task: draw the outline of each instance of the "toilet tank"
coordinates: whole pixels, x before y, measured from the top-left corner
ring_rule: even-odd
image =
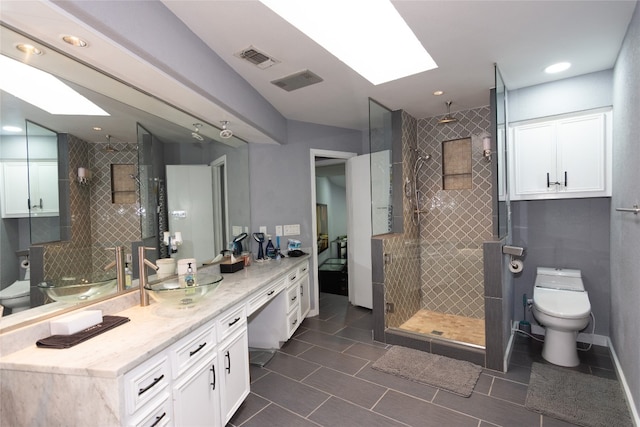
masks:
[[[580,270],[543,267],[538,267],[534,286],[547,288],[580,291],[584,291],[584,287]]]

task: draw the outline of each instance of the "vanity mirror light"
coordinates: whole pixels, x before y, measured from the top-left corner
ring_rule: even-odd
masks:
[[[57,174],[55,180],[46,180],[57,184],[58,212],[38,216],[56,225],[59,231],[55,237],[36,238],[39,226],[31,216],[0,219],[0,288],[5,288],[25,275],[19,266],[25,252],[31,248],[30,269],[44,271],[44,281],[51,278],[45,269],[59,269],[55,275],[62,277],[67,269],[82,266],[75,274],[98,273],[101,280],[116,271],[103,269],[114,256],[106,248],[123,245],[127,253],[132,253],[132,243],[139,242],[158,247],[158,256],[163,256],[161,242],[163,229],[167,231],[165,169],[166,164],[209,164],[222,157],[226,159],[226,192],[229,196],[218,223],[214,224],[221,242],[228,242],[238,228],[250,225],[248,145],[236,136],[222,140],[219,136],[219,129],[208,123],[217,121],[197,117],[121,82],[98,70],[96,65],[87,66],[37,40],[27,37],[18,30],[0,25],[0,40],[3,56],[26,62],[55,76],[109,114],[100,116],[56,115],[35,107],[4,91],[0,93],[0,127],[13,123],[25,129],[12,138],[22,139],[25,149],[35,147],[36,135],[48,130],[57,157],[47,155],[47,161],[54,164]],[[84,305],[56,303],[31,308],[22,312],[0,318],[0,333]],[[113,203],[113,198],[103,196],[112,192],[111,177],[112,165],[132,164],[132,171],[123,178],[135,183],[134,203]],[[20,43],[28,43],[38,47],[44,54],[28,57],[15,46]],[[31,294],[44,298],[36,286],[40,281],[31,274]],[[5,130],[0,135],[0,157],[10,138]],[[91,171],[91,180],[78,180],[78,170]],[[200,123],[199,140],[193,138],[193,123]],[[198,197],[198,188],[184,190],[193,192],[190,197]],[[30,166],[36,159],[29,153]]]

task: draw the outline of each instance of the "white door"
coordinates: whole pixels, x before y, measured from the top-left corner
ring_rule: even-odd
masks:
[[[167,200],[169,231],[172,235],[176,232],[181,232],[183,243],[178,248],[178,252],[170,257],[179,259],[188,258],[195,258],[199,265],[214,258],[216,254],[214,246],[212,182],[211,166],[203,165],[166,165],[167,187]]]
[[[348,265],[349,299],[352,304],[372,309],[372,282],[371,259],[371,238],[372,234],[371,217],[370,168],[370,155],[363,155],[347,159],[346,166],[347,199],[349,202],[347,207],[348,233]]]

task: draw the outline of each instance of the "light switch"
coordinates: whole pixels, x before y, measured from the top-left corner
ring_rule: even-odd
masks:
[[[265,234],[266,236],[267,232],[267,227],[265,226],[260,226],[259,228],[259,232]]]
[[[275,227],[276,231],[276,236],[282,236],[283,234],[283,227],[280,225],[278,225]]]

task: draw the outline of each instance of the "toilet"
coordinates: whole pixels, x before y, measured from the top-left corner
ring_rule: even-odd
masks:
[[[18,280],[6,288],[0,291],[0,305],[7,309],[11,309],[11,313],[6,314],[13,314],[30,308],[30,280]]]
[[[591,307],[588,295],[584,288],[580,270],[538,267],[533,293],[533,306],[532,311],[535,318],[545,329],[545,337],[542,354],[543,358],[553,364],[568,367],[574,367],[580,364],[577,351],[577,334],[588,325],[591,311]]]

